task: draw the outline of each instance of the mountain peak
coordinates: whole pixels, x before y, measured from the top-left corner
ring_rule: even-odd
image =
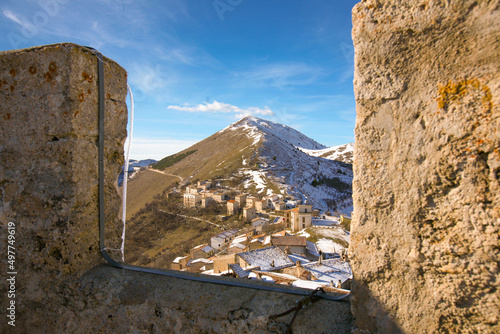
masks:
[[[296,147],[312,150],[317,150],[326,148],[326,146],[320,144],[296,130],[286,125],[252,116],[246,116],[222,130],[219,132],[223,132],[229,130],[233,131],[236,130],[249,129],[247,135],[257,140],[261,140],[263,138],[266,140],[274,140],[271,138],[278,138]]]

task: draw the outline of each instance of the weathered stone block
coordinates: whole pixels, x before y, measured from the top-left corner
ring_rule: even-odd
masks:
[[[0,217],[2,224],[2,236],[1,259],[7,259],[6,238],[8,222],[15,222],[15,234],[17,285],[16,293],[18,324],[20,332],[44,324],[58,321],[56,315],[48,320],[43,314],[57,314],[59,299],[57,287],[64,280],[75,279],[98,263],[104,262],[99,253],[98,240],[98,113],[97,58],[90,50],[74,44],[60,44],[0,53],[0,99],[2,103],[0,114]],[[104,63],[106,99],[105,133],[105,193],[108,238],[106,245],[117,248],[120,242],[118,212],[120,204],[116,186],[117,177],[123,161],[123,145],[126,135],[127,109],[125,102],[126,94],[126,71],[111,60],[106,58]],[[1,296],[6,296],[6,285],[3,279]],[[2,298],[2,309],[4,309],[8,298]]]
[[[500,13],[498,1],[368,1],[360,2],[353,10],[353,37],[355,49],[355,91],[357,106],[354,173],[354,212],[350,250],[355,281],[353,292],[353,309],[359,329],[380,333],[395,332],[420,333],[429,332],[498,333],[500,308],[499,282],[500,174]]]

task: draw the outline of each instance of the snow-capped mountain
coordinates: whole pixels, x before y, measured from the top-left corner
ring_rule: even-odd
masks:
[[[334,160],[347,163],[352,165],[353,161],[354,143],[350,143],[318,150],[310,150],[303,148],[301,150],[306,153],[312,156],[326,158],[324,159]]]
[[[244,191],[261,196],[274,194],[290,201],[312,204],[314,208],[324,211],[351,213],[352,209],[352,169],[350,164],[333,160],[339,156],[330,149],[294,129],[282,124],[250,116],[240,120],[176,155],[165,158],[175,162],[165,169],[167,173],[180,176],[186,181],[199,179],[218,178],[240,180]]]
[[[135,168],[146,167],[151,165],[157,162],[157,160],[151,159],[138,160],[130,159],[129,162],[129,166]]]
[[[230,125],[218,133],[230,130],[232,131],[246,129],[250,130],[249,136],[254,138],[257,143],[262,137],[275,137],[285,141],[296,147],[308,150],[320,150],[328,148],[321,144],[320,144],[296,130],[283,124],[261,119],[253,116],[248,116]]]
[[[128,175],[130,179],[136,172],[140,170],[141,167],[146,167],[151,165],[157,162],[156,160],[152,159],[138,160],[130,159],[129,162]],[[118,186],[121,186],[123,182],[124,174],[124,165],[118,177]]]

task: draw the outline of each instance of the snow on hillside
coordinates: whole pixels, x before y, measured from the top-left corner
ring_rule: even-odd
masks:
[[[327,148],[318,150],[311,150],[302,148],[301,150],[306,153],[312,156],[324,158],[326,159],[339,161],[352,164],[353,162],[354,143],[349,143],[347,144],[341,145]]]
[[[129,166],[134,167],[146,167],[158,162],[157,160],[152,159],[138,160],[130,159],[129,164]]]
[[[289,143],[294,146],[309,150],[319,150],[324,149],[327,147],[321,144],[320,144],[296,130],[285,125],[270,121],[261,119],[253,116],[248,116],[218,132],[230,130],[232,131],[237,130],[248,129],[249,131],[248,136],[254,138],[254,145],[262,139],[262,136],[267,139],[270,137],[276,137]]]
[[[131,159],[129,160],[129,164],[128,173],[129,179],[133,177],[137,171],[139,171],[141,167],[146,167],[151,165],[157,162],[158,161],[153,159],[137,160]],[[124,166],[122,166],[122,169],[118,177],[118,185],[120,188],[123,182],[124,174]]]

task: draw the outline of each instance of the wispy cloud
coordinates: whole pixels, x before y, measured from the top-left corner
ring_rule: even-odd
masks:
[[[216,101],[210,103],[206,102],[195,106],[183,105],[185,106],[179,106],[171,105],[166,108],[168,109],[189,112],[220,113],[234,113],[237,118],[254,115],[273,116],[274,112],[266,106],[262,109],[263,108],[254,107],[242,108],[229,104]]]
[[[317,81],[322,74],[322,70],[319,68],[313,67],[304,63],[279,63],[275,64],[269,64],[257,66],[248,71],[238,73],[237,76],[245,81],[259,85],[268,85],[280,88],[283,88],[289,86],[302,86],[311,84]]]
[[[5,9],[3,10],[2,11],[3,15],[12,21],[18,24],[22,27],[30,31],[33,30],[34,26],[23,17],[15,14],[12,12],[6,9]]]
[[[168,88],[175,84],[177,80],[176,75],[170,70],[158,64],[152,65],[153,64],[136,63],[130,64],[129,81],[134,92],[134,96],[137,101],[153,97],[158,100],[160,100],[168,96]]]

